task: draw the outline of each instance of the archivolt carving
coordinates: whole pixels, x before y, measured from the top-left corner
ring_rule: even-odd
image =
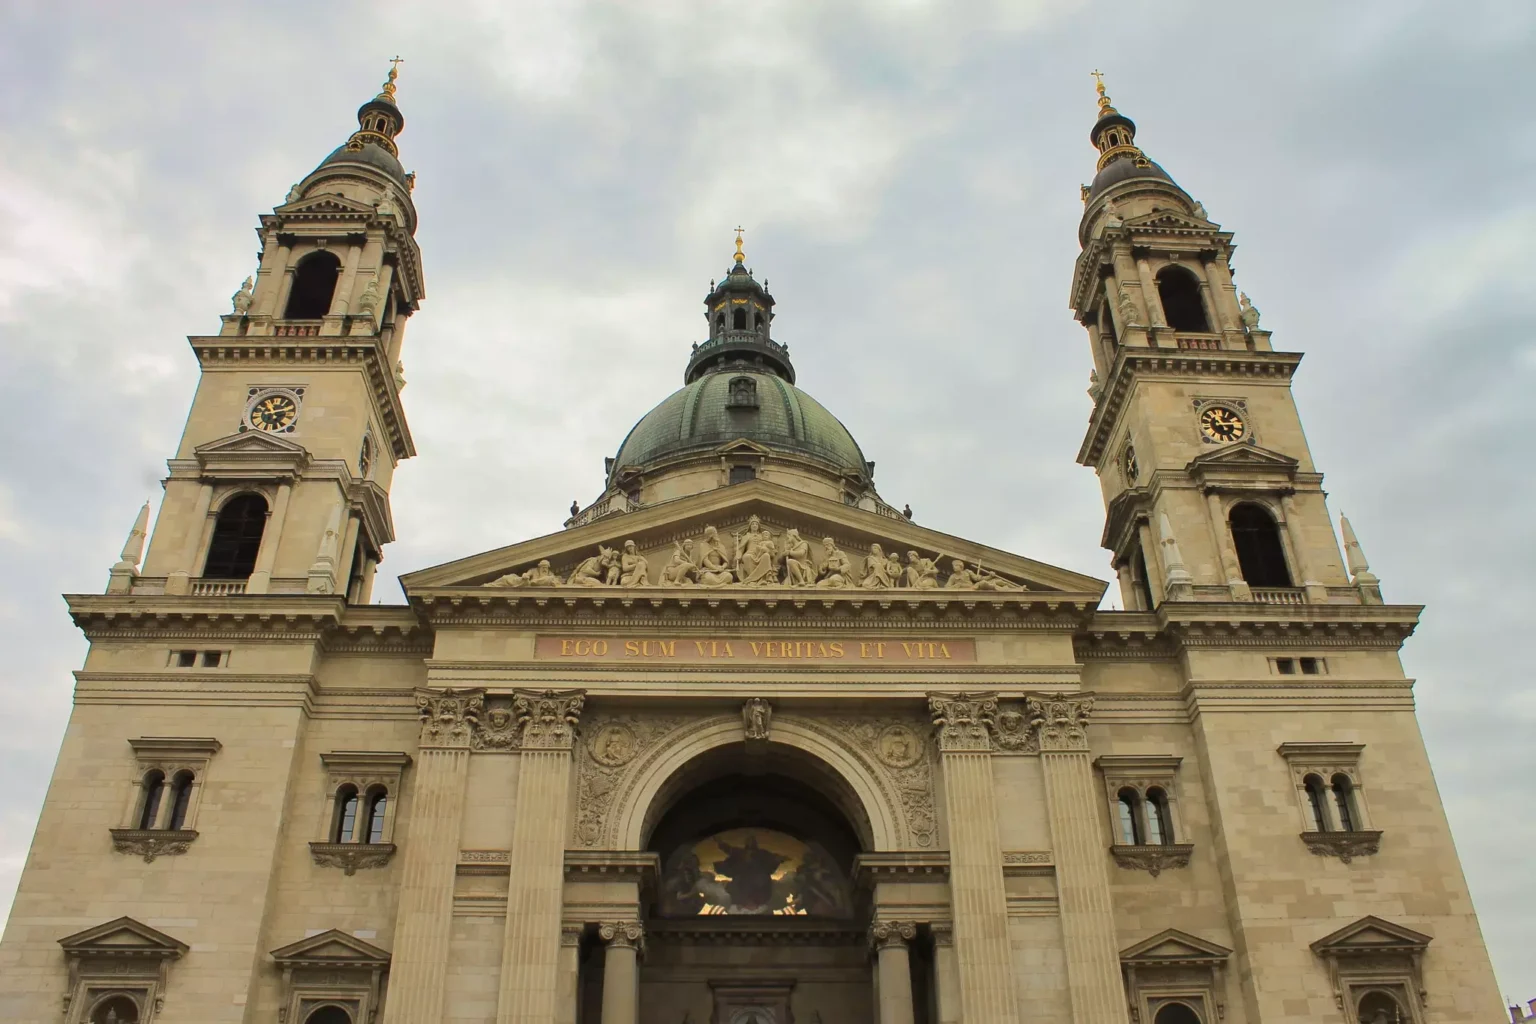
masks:
[[[920,849],[930,849],[937,845],[937,820],[934,801],[930,744],[926,740],[926,723],[921,719],[872,718],[835,718],[833,726],[856,747],[870,756],[868,760],[873,771],[884,779],[897,793],[912,845]]]

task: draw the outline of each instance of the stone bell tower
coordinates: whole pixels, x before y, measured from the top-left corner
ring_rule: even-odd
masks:
[[[424,296],[411,190],[415,180],[401,166],[395,141],[405,121],[395,101],[397,65],[379,94],[358,109],[358,130],[297,185],[271,213],[261,216],[259,266],[236,293],[216,335],[189,337],[202,373],[179,448],[170,462],[164,498],[141,572],[138,565],[147,525],[142,514],[109,583],[109,592],[217,595],[281,593],[342,594],[354,602],[366,603],[383,546],[394,538],[387,493],[396,464],[415,453],[399,394],[405,382],[399,360],[406,322]]]
[[[1276,603],[1381,602],[1379,588],[1354,544],[1346,571],[1290,389],[1301,354],[1275,350],[1255,308],[1233,283],[1233,237],[1136,145],[1136,125],[1113,107],[1099,78],[1099,116],[1089,136],[1100,154],[1093,184],[1082,187],[1085,204],[1070,303],[1088,334],[1094,364],[1089,391],[1095,405],[1078,460],[1098,472],[1108,512],[1102,542],[1112,553],[1127,610],[1149,610],[1166,601],[1212,600]]]

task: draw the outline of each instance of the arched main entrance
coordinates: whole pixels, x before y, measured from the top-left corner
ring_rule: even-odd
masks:
[[[814,1021],[874,1024],[875,1001],[868,934],[872,910],[869,892],[857,884],[856,857],[875,848],[875,833],[887,831],[879,808],[872,816],[856,780],[802,747],[783,742],[744,744],[738,723],[734,742],[714,743],[695,735],[691,756],[639,789],[649,798],[630,812],[637,815],[639,847],[657,855],[661,867],[656,885],[643,897],[641,909],[645,948],[638,970],[640,1024],[727,1024],[783,1024]],[[603,1019],[605,961],[610,953],[602,934],[589,935],[582,948],[578,1024],[599,1024]],[[916,937],[912,974],[926,977],[930,958],[922,951],[927,936]],[[923,1024],[932,1018],[920,1008],[916,1020]],[[916,989],[926,995],[928,988],[918,977]]]

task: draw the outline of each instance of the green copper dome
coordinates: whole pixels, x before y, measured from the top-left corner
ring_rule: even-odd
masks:
[[[626,469],[644,469],[664,459],[705,451],[742,438],[778,451],[811,457],[831,465],[836,471],[868,480],[872,471],[857,443],[841,422],[812,397],[774,373],[736,365],[706,373],[661,402],[635,425],[623,442],[611,467],[610,482]]]

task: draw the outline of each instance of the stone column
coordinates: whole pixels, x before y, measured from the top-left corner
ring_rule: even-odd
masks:
[[[930,926],[934,943],[934,979],[938,1018],[938,1024],[959,1024],[961,1017],[958,965],[955,954],[953,926],[950,922],[933,922]]]
[[[929,705],[936,727],[947,810],[950,856],[950,882],[955,944],[963,1015],[972,1024],[1015,1024],[1020,1019],[1008,931],[1007,908],[992,766],[990,728],[997,711],[995,694],[930,694]]]
[[[1213,492],[1207,492],[1209,516],[1213,537],[1231,597],[1236,601],[1251,601],[1251,590],[1242,576],[1240,566],[1230,540],[1230,534],[1219,496]]]
[[[1026,711],[1040,751],[1052,839],[1060,914],[1074,1024],[1128,1024],[1128,1015],[1124,995],[1109,882],[1107,853],[1102,830],[1102,790],[1095,784],[1085,729],[1094,700],[1090,695],[1057,695],[1027,698]]]
[[[572,750],[584,698],[583,691],[516,692],[513,708],[522,731],[514,828],[509,858],[511,865],[500,988],[496,1024],[547,1024],[556,1014],[557,966],[560,945],[564,863]]]
[[[205,481],[201,486],[194,510],[187,523],[186,539],[178,565],[168,575],[165,592],[169,595],[184,595],[190,591],[190,579],[206,530],[213,497],[213,486]]]
[[[292,481],[283,480],[279,485],[273,506],[267,517],[252,574],[248,579],[245,593],[250,594],[265,594],[269,592],[273,565],[276,559],[292,490]]]
[[[915,923],[903,921],[876,921],[870,928],[871,942],[876,953],[878,982],[877,991],[878,1024],[914,1024],[914,1011],[908,945],[916,935]],[[604,1024],[610,1024],[605,1015]]]
[[[361,524],[361,514],[349,510],[347,523],[336,562],[336,591],[351,600],[350,586],[353,563],[357,555],[357,545]]]
[[[289,265],[291,247],[279,237],[274,244],[269,243],[263,254],[263,259],[256,275],[257,279],[253,291],[253,315],[269,317],[275,315],[280,290]]]
[[[471,741],[484,706],[484,690],[417,690],[417,704],[422,723],[419,751],[415,767],[412,809],[402,853],[402,869],[384,1024],[440,1024],[443,1018],[454,888]]]
[[[1147,582],[1154,609],[1164,601],[1166,596],[1164,587],[1165,569],[1162,562],[1160,546],[1153,535],[1149,520],[1142,518],[1137,525],[1138,537],[1144,562],[1147,570]]]
[[[638,956],[643,943],[643,929],[639,921],[622,921],[602,924],[599,928],[599,936],[606,944],[601,1015],[601,1024],[636,1024],[638,1017]]]
[[[1327,587],[1317,579],[1310,554],[1300,530],[1300,518],[1293,494],[1284,494],[1280,500],[1285,520],[1285,528],[1297,572],[1301,578],[1298,583],[1304,590],[1308,603],[1325,604],[1329,601]]]
[[[1137,270],[1152,327],[1167,328],[1166,317],[1145,250],[1134,254]]]
[[[561,926],[560,946],[557,969],[557,995],[553,1020],[557,1024],[575,1024],[579,992],[580,944],[585,929],[583,924],[567,922]]]

